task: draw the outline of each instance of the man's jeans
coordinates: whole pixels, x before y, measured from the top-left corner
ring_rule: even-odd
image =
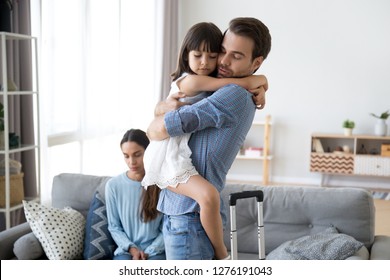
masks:
[[[201,224],[199,213],[191,213],[183,215],[173,215],[175,216],[164,215],[163,224],[163,233],[165,245],[166,256],[168,260],[211,260],[214,255],[214,250]]]

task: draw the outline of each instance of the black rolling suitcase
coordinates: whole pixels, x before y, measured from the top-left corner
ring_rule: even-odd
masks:
[[[258,214],[258,225],[257,229],[258,239],[259,259],[264,261],[265,257],[265,250],[264,233],[263,210],[263,192],[260,190],[256,190],[252,191],[246,191],[234,193],[230,194],[229,198],[230,210],[231,231],[230,235],[231,241],[231,260],[238,260],[237,240],[236,217],[236,203],[238,199],[243,199],[247,198],[256,197],[257,202]]]

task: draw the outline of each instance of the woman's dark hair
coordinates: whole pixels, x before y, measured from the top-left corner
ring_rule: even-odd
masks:
[[[187,73],[194,74],[194,72],[190,69],[188,60],[189,52],[193,50],[201,51],[214,52],[219,53],[221,49],[221,45],[223,37],[222,33],[218,27],[214,24],[209,22],[202,22],[194,25],[189,29],[182,43],[181,48],[179,52],[177,66],[175,72],[171,74],[173,81],[180,77],[183,73]],[[200,49],[203,42],[204,44],[204,49]],[[211,75],[216,74],[217,70]]]
[[[123,143],[130,142],[135,142],[139,145],[143,147],[146,149],[150,142],[145,132],[139,129],[130,129],[124,134],[120,143],[120,147],[121,147]]]
[[[240,17],[231,20],[229,24],[228,30],[234,33],[234,34],[252,39],[254,42],[254,47],[252,53],[252,60],[260,56],[262,56],[265,61],[271,49],[271,36],[269,30],[266,25],[265,25],[259,20],[255,18],[245,17]]]
[[[142,199],[140,205],[141,218],[142,218],[144,222],[148,222],[153,220],[157,217],[159,213],[157,210],[157,205],[159,197],[160,191],[161,189],[154,185],[152,186],[148,186],[147,190],[143,189]],[[124,135],[120,143],[121,147],[123,143],[130,142],[134,142],[146,149],[150,142],[145,132],[139,129],[129,129]]]

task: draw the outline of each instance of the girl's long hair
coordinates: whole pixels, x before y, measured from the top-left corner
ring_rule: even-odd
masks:
[[[182,43],[181,48],[178,55],[177,67],[174,73],[171,74],[173,80],[175,80],[181,76],[184,73],[194,74],[189,65],[189,52],[193,50],[202,51],[213,52],[220,53],[223,36],[219,28],[214,24],[210,22],[202,22],[194,25],[189,29]],[[204,44],[204,49],[200,49],[203,42]],[[216,69],[214,74],[213,72],[211,76],[215,76],[217,69]]]
[[[160,191],[161,189],[154,185],[152,186],[148,186],[147,190],[143,188],[142,198],[140,202],[140,212],[141,218],[144,222],[148,222],[153,220],[157,217],[159,213],[157,209],[157,205],[159,197]],[[134,142],[146,149],[150,142],[145,132],[141,130],[137,129],[129,129],[124,135],[120,143],[120,147],[124,142]]]

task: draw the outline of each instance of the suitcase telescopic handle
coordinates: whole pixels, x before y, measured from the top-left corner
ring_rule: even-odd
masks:
[[[229,200],[230,206],[235,206],[238,199],[243,199],[247,198],[256,197],[257,202],[262,202],[263,200],[263,192],[260,190],[255,190],[253,191],[244,191],[235,193],[231,193],[229,196]]]

